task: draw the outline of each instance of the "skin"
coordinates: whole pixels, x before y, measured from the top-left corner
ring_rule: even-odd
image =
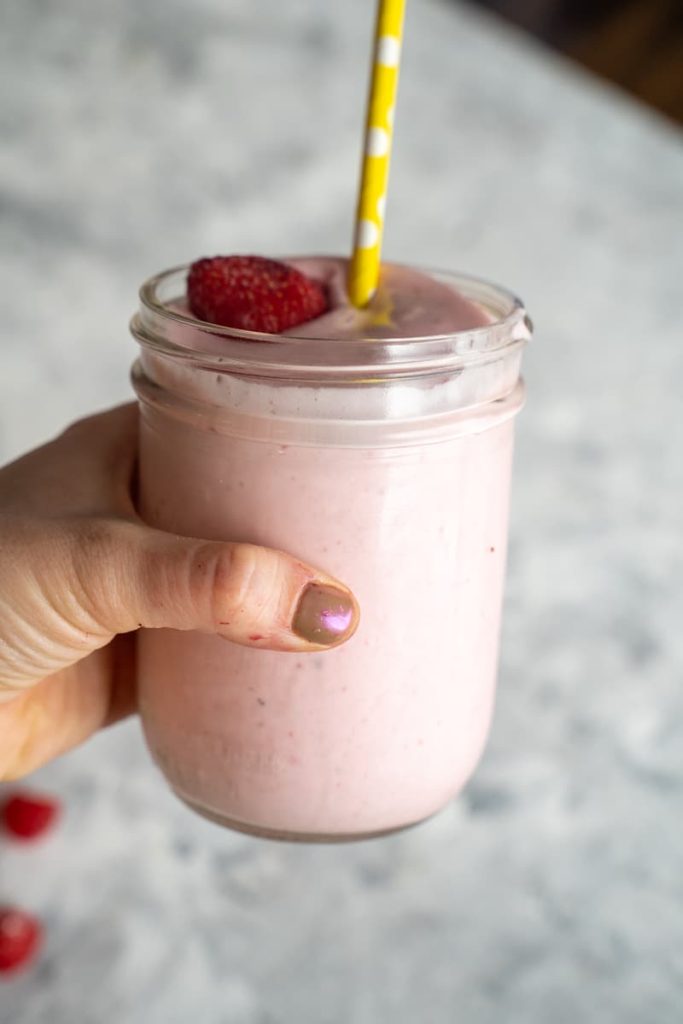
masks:
[[[135,634],[140,627],[186,629],[212,633],[248,646],[300,652],[319,651],[349,639],[358,624],[358,608],[348,589],[336,580],[282,552],[251,545],[222,543],[176,536],[147,527],[136,514],[134,496],[138,420],[136,406],[126,405],[75,423],[59,437],[0,470],[0,780],[17,779],[88,738],[92,733],[136,711]],[[311,583],[335,588],[353,607],[349,630],[324,647],[293,632],[303,593]]]

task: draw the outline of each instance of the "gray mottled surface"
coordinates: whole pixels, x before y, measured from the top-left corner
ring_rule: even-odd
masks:
[[[500,699],[488,753],[463,798],[429,825],[397,838],[340,849],[276,846],[225,833],[193,817],[170,797],[146,757],[135,722],[115,729],[39,774],[67,802],[64,824],[48,842],[27,853],[1,847],[1,895],[35,908],[50,926],[47,947],[35,971],[0,988],[1,1024],[243,1024],[368,1024],[428,1021],[432,1024],[674,1024],[683,1013],[683,848],[682,601],[681,321],[683,149],[674,129],[497,26],[447,2],[412,3],[389,213],[388,255],[479,272],[512,286],[526,298],[539,332],[526,364],[531,398],[520,425]],[[139,281],[160,267],[215,250],[345,250],[349,232],[371,11],[367,0],[192,0],[140,3],[135,0],[4,0],[0,49],[4,101],[0,113],[1,287],[0,453],[7,458],[60,428],[67,419],[125,396],[132,346],[125,331]]]

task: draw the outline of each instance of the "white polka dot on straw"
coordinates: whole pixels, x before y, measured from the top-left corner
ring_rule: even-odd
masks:
[[[374,222],[367,219],[363,219],[359,221],[356,242],[359,248],[364,249],[370,249],[377,245],[379,238],[379,230],[377,226]]]
[[[399,62],[401,45],[397,37],[389,35],[384,35],[379,38],[377,48],[377,63],[384,66],[393,67],[397,66]]]
[[[386,196],[385,195],[378,197],[377,204],[377,212],[379,217],[383,220],[385,216],[386,208]]]
[[[367,155],[375,157],[380,157],[384,156],[388,153],[390,140],[386,130],[379,127],[370,127],[367,137],[366,150]]]

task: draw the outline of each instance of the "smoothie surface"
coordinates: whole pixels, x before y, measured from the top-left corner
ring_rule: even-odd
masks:
[[[350,303],[346,290],[347,259],[318,257],[288,261],[307,276],[319,281],[325,286],[330,304],[329,312],[283,333],[291,336],[335,339],[384,338],[403,338],[445,335],[489,325],[494,320],[483,308],[466,298],[454,288],[429,275],[409,267],[395,264],[383,264],[377,292],[366,309],[358,309]]]

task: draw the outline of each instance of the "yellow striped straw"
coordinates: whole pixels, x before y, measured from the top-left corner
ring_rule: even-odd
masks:
[[[367,110],[363,163],[356,215],[354,242],[347,283],[350,300],[358,309],[366,306],[376,291],[379,279],[381,250],[393,128],[393,118],[398,82],[405,4],[406,0],[378,0],[372,68]]]

